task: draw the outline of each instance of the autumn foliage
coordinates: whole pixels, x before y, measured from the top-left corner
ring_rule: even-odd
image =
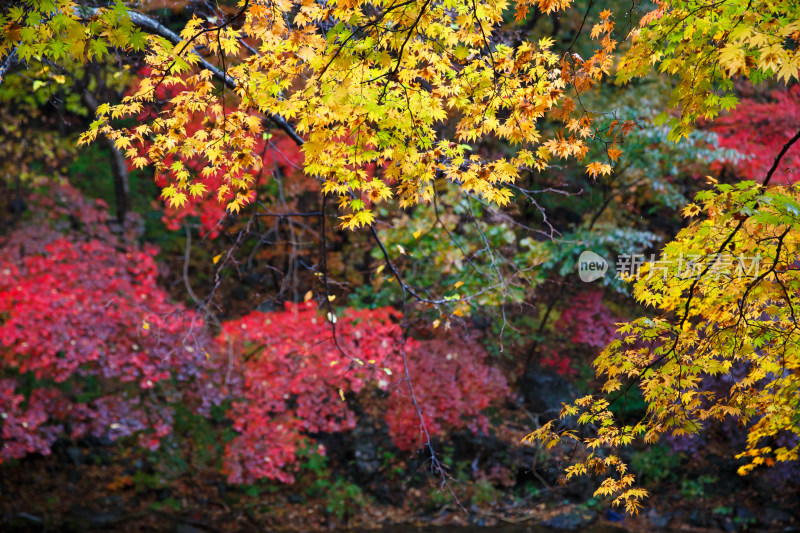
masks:
[[[570,378],[579,373],[576,353],[600,352],[593,364],[600,391],[563,404],[560,421],[545,422],[521,441],[536,446],[572,449],[558,482],[586,474],[601,477],[595,493],[635,514],[647,495],[628,466],[630,445],[698,433],[710,424],[741,423],[740,474],[778,463],[796,464],[800,456],[797,381],[800,370],[799,330],[800,164],[800,90],[796,87],[741,99],[743,81],[792,83],[800,78],[800,3],[788,0],[710,3],[698,0],[662,0],[622,16],[587,5],[582,17],[567,13],[571,0],[263,1],[182,6],[167,25],[148,3],[23,1],[0,3],[0,82],[0,101],[37,111],[18,125],[4,127],[7,189],[16,191],[0,241],[0,461],[50,452],[60,439],[123,438],[155,451],[184,416],[199,417],[219,434],[217,462],[230,483],[293,482],[307,449],[326,454],[321,442],[373,420],[393,451],[410,452],[456,432],[489,433],[489,414],[509,396],[509,384],[471,332],[515,339],[505,367],[528,377],[532,361]],[[604,302],[604,289],[569,289],[577,255],[594,247],[594,253],[641,252],[651,258],[635,274],[593,280],[617,291],[634,317],[617,317]],[[104,201],[88,202],[72,187],[47,181],[67,169],[73,144],[86,152],[111,154],[117,221],[110,224]],[[162,230],[125,221],[138,179],[152,171],[159,192],[144,201],[168,230],[185,230],[180,242]],[[58,114],[63,142],[38,161],[27,128],[51,127]],[[633,422],[616,408],[631,390],[646,404],[642,416]],[[696,179],[727,157],[736,177]],[[143,243],[145,231],[161,232],[165,254]],[[166,288],[180,259],[184,284]],[[540,15],[552,16],[552,35],[537,28]],[[662,145],[688,137],[686,154]],[[565,34],[557,18],[578,20]],[[602,84],[616,70],[617,88]],[[622,85],[646,77],[632,92]]]
[[[617,318],[604,303],[602,291],[588,291],[573,296],[570,300],[570,304],[561,315],[560,324],[564,330],[570,334],[569,338],[572,343],[586,345],[596,348],[603,348],[614,339],[616,327]]]
[[[205,335],[202,321],[171,301],[167,294],[157,286],[158,272],[152,248],[121,247],[121,243],[95,238],[87,240],[69,239],[48,228],[14,235],[5,243],[0,267],[0,357],[2,361],[2,460],[24,456],[31,451],[46,454],[57,437],[79,438],[86,435],[118,437],[138,434],[142,445],[153,449],[172,428],[172,408],[159,397],[178,395],[201,406],[220,399],[214,393],[200,400],[194,385],[213,378],[202,349]],[[94,228],[106,218],[104,206],[82,205],[82,222]]]
[[[218,339],[221,349],[244,355],[240,364],[244,381],[241,397],[234,401],[231,416],[238,435],[226,448],[225,471],[231,481],[245,482],[264,477],[290,482],[298,465],[298,447],[310,445],[308,439],[318,434],[352,430],[357,422],[357,410],[385,420],[390,436],[398,448],[408,451],[424,446],[428,435],[432,438],[443,436],[449,431],[466,428],[476,433],[489,431],[484,411],[492,403],[508,395],[508,385],[499,371],[486,365],[486,353],[475,344],[440,340],[418,341],[403,338],[397,311],[390,308],[371,310],[348,309],[335,320],[335,333],[326,313],[320,313],[314,301],[296,305],[286,304],[285,310],[271,313],[256,312],[226,324]],[[424,420],[424,429],[411,397],[403,362],[405,352],[416,398]],[[368,398],[364,403],[358,402],[360,397]]]
[[[391,437],[402,450],[411,450],[425,443],[420,420],[409,397],[402,356],[405,351],[429,434],[434,437],[465,427],[475,432],[488,431],[483,409],[508,393],[503,375],[486,365],[485,353],[473,344],[404,339],[396,309],[345,309],[336,316],[310,302],[286,305],[284,311],[253,313],[224,323],[215,341],[209,337],[202,317],[172,302],[159,286],[154,247],[126,246],[107,230],[105,204],[87,204],[72,187],[57,189],[76,205],[69,207],[42,197],[47,211],[41,225],[9,235],[4,244],[0,273],[0,352],[1,359],[0,404],[3,443],[0,461],[33,453],[47,454],[58,438],[79,439],[88,435],[115,439],[136,434],[142,445],[153,450],[172,431],[174,401],[207,416],[210,406],[231,399],[228,415],[236,435],[226,447],[223,470],[231,482],[243,483],[266,478],[292,483],[300,449],[309,447],[316,435],[352,430],[360,412],[366,410],[385,419]],[[76,218],[81,231],[57,232],[61,215]],[[370,390],[368,404],[359,404],[359,398]]]
[[[261,166],[249,172],[254,184],[250,200],[256,200],[258,193],[262,193],[271,180],[278,174],[285,182],[280,185],[286,188],[293,199],[299,191],[318,189],[314,183],[301,179],[302,154],[291,140],[281,135],[277,135],[273,138],[270,134],[269,138],[258,139],[253,149],[261,155]],[[177,230],[188,220],[197,217],[201,236],[207,236],[212,239],[216,238],[224,228],[224,223],[230,215],[225,206],[218,198],[216,192],[223,184],[225,172],[220,171],[203,177],[208,189],[188,198],[182,207],[172,207],[168,201],[164,202],[162,219],[168,229]],[[205,163],[201,158],[178,158],[188,171],[194,175],[199,175]],[[167,170],[156,177],[156,183],[163,188],[176,179],[174,171]],[[233,193],[227,193],[224,199],[229,202],[233,197]]]
[[[265,477],[290,482],[293,478],[291,472],[296,466],[298,448],[306,435],[337,432],[352,429],[356,422],[356,415],[347,403],[347,397],[371,385],[387,390],[399,367],[398,349],[402,333],[395,321],[397,313],[389,308],[372,311],[347,310],[336,322],[336,337],[327,317],[319,313],[314,302],[298,305],[287,304],[284,311],[269,313],[254,312],[238,320],[226,323],[218,339],[222,350],[231,350],[239,356],[244,379],[242,397],[234,401],[231,417],[239,435],[227,447],[225,470],[232,481],[243,482]]]
[[[718,119],[713,125],[713,130],[718,133],[720,146],[735,150],[741,154],[741,158],[732,163],[743,178],[758,181],[764,179],[776,156],[791,137],[795,134],[800,115],[800,86],[795,85],[787,90],[778,90],[771,92],[769,100],[744,99],[736,109],[729,114]],[[800,181],[800,174],[797,169],[800,162],[800,147],[794,145],[786,154],[772,179],[773,183],[790,184]]]
[[[466,429],[476,434],[488,434],[488,421],[485,412],[488,407],[499,404],[509,396],[509,386],[500,370],[487,365],[485,350],[475,342],[459,342],[452,338],[418,342],[416,350],[409,352],[408,363],[409,374],[413,377],[414,392],[428,433],[432,436],[439,436],[455,429]],[[401,386],[388,400],[385,419],[394,442],[402,450],[413,450],[425,444],[426,437],[421,430],[420,417],[415,408],[409,389]]]

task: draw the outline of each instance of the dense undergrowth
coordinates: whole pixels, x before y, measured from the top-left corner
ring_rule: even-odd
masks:
[[[562,442],[550,449],[520,443],[529,432],[558,417],[563,405],[599,386],[591,362],[618,334],[616,324],[643,312],[623,279],[611,275],[586,285],[576,275],[579,253],[588,249],[611,261],[627,254],[649,257],[687,225],[679,212],[712,175],[725,186],[761,176],[795,124],[800,108],[798,87],[739,87],[743,101],[735,111],[673,143],[655,117],[666,107],[668,84],[648,77],[625,91],[608,84],[585,96],[585,106],[612,110],[596,119],[599,131],[623,127],[632,132],[618,148],[613,174],[595,180],[566,165],[519,176],[513,200],[504,210],[435,179],[431,200],[406,209],[370,200],[375,232],[342,231],[330,200],[321,200],[320,183],[303,175],[304,154],[286,134],[264,131],[253,147],[263,163],[247,177],[253,182],[251,207],[231,214],[212,192],[191,198],[180,209],[166,204],[160,190],[184,172],[202,174],[205,162],[194,154],[173,157],[158,175],[129,163],[127,212],[111,172],[112,148],[102,143],[76,148],[76,139],[88,126],[92,105],[52,81],[64,75],[51,64],[30,60],[31,70],[6,76],[0,86],[0,496],[1,527],[19,530],[202,530],[327,529],[399,523],[481,525],[542,522],[558,528],[583,528],[596,521],[632,528],[779,529],[798,527],[798,461],[788,461],[742,478],[734,451],[745,445],[748,421],[709,423],[702,436],[668,438],[656,446],[632,445],[621,453],[652,496],[638,519],[624,516],[595,491],[594,480],[566,481],[563,468],[585,453]],[[122,73],[112,64],[91,65],[73,82],[117,102],[153,71],[137,61]],[[590,56],[572,36],[584,26],[581,17],[551,16],[535,10],[523,21],[527,32],[556,37],[556,46]],[[608,406],[616,418],[632,425],[647,416],[647,402],[634,386]],[[795,146],[774,180],[787,185],[797,182]],[[164,2],[163,20],[182,22],[185,3]],[[485,141],[476,151],[495,158],[508,154],[504,143]],[[202,115],[185,125],[190,134],[205,128]],[[174,98],[179,90],[159,86],[159,99]],[[222,172],[208,177],[213,190],[227,179]],[[776,446],[794,445],[788,433],[773,439]],[[603,157],[607,147],[593,144],[589,156]],[[715,392],[720,384],[708,379],[700,389]]]

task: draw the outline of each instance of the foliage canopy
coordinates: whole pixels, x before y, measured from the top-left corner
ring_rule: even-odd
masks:
[[[120,0],[101,7],[78,2],[25,0],[0,6],[0,77],[16,60],[58,70],[46,83],[83,89],[81,69],[93,62],[113,62],[121,52],[138,59],[136,85],[118,102],[100,103],[81,143],[106,138],[136,169],[153,168],[170,208],[181,209],[189,200],[211,194],[233,214],[258,201],[257,171],[276,160],[266,155],[273,125],[301,149],[303,174],[338,202],[343,228],[372,227],[377,205],[393,198],[402,209],[431,202],[438,221],[436,181],[452,183],[459,194],[488,205],[507,206],[523,180],[557,169],[556,160],[580,160],[590,177],[625,180],[641,168],[619,166],[625,135],[635,136],[634,125],[587,111],[582,99],[600,86],[617,59],[612,12],[604,9],[590,32],[598,49],[586,60],[547,37],[534,42],[507,29],[535,12],[550,14],[572,6],[565,0],[356,0],[242,0],[220,18],[196,12],[177,33]],[[800,130],[780,142],[760,175],[733,185],[714,181],[682,210],[689,221],[662,250],[662,261],[645,264],[632,292],[651,313],[624,324],[594,363],[603,394],[580,398],[561,412],[595,429],[592,437],[548,423],[527,438],[554,445],[565,437],[586,445],[586,457],[567,468],[567,477],[588,473],[607,474],[597,491],[636,513],[647,492],[637,487],[618,451],[640,437],[649,443],[662,436],[695,433],[712,420],[737,419],[748,428],[743,475],[759,465],[798,459],[800,448],[800,337],[797,318],[800,313],[800,191],[789,179],[773,179],[800,136]],[[741,80],[791,83],[800,73],[800,4],[791,0],[722,1],[662,0],[626,38],[626,50],[619,58],[615,79],[623,84],[663,72],[674,80],[670,103],[656,121],[669,126],[669,139],[696,141],[695,125],[736,107],[735,84]],[[266,419],[282,419],[298,435],[353,426],[352,412],[334,399],[380,378],[381,368],[399,373],[384,342],[407,342],[387,310],[345,316],[341,324],[344,342],[375,354],[369,369],[336,368],[338,351],[330,346],[304,361],[317,373],[282,376],[289,394],[261,380],[269,365],[288,366],[314,342],[324,343],[310,304],[293,312],[311,332],[279,331],[260,313],[222,327],[223,343],[259,343],[254,360],[245,364],[245,399],[231,409],[239,418],[229,471],[234,479],[247,478],[237,461],[239,449],[271,434]],[[13,369],[38,375],[53,361],[27,349],[14,326],[21,302],[10,277],[37,284],[42,259],[10,260],[0,282],[0,311],[11,314],[0,329]],[[139,379],[144,390],[166,377],[147,358],[114,363],[122,381]],[[648,403],[645,418],[632,424],[617,420],[611,405],[635,385]],[[524,271],[527,261],[546,265],[547,244],[529,241],[530,251],[505,264],[490,257],[478,267]],[[56,241],[47,260],[72,267],[77,248],[91,254],[109,253],[112,271],[118,255],[105,249]],[[294,462],[297,440],[277,452],[275,464],[249,468],[250,475],[292,478],[281,468]],[[59,384],[78,367],[111,355],[90,346],[49,378]],[[154,279],[154,266],[142,255],[143,269],[120,274],[134,287]],[[462,366],[477,382],[494,380],[477,355]],[[615,233],[634,243],[652,245],[655,236],[642,230]],[[408,446],[408,419],[398,414],[392,434]],[[502,224],[494,235],[476,223],[476,233],[488,244],[505,238]],[[299,395],[308,420],[295,417],[285,399]],[[346,380],[344,388],[316,387],[307,377]],[[664,185],[662,202],[675,208],[684,196]],[[141,323],[143,310],[124,302],[118,309]],[[585,245],[597,217],[572,235]],[[267,393],[275,395],[266,411],[249,407]],[[418,240],[418,229],[408,241],[392,236],[400,251]],[[367,325],[374,337],[360,338],[356,325]],[[462,419],[433,418],[438,423],[458,427]],[[114,332],[118,343],[134,343],[125,332]],[[71,289],[79,300],[87,289],[81,282]],[[775,444],[788,433],[795,437],[790,445]],[[7,410],[19,409],[20,401],[15,395]],[[404,298],[408,288],[395,270]],[[3,381],[8,398],[16,385]],[[464,401],[463,413],[478,416]],[[45,448],[51,433],[33,448]],[[510,298],[523,300],[514,286]],[[497,395],[506,385],[497,377]]]
[[[661,260],[644,264],[634,288],[635,299],[658,312],[621,325],[618,339],[611,342],[594,362],[605,395],[584,397],[563,408],[562,417],[577,416],[578,424],[596,427],[596,435],[581,439],[575,431],[554,432],[552,421],[527,437],[553,445],[562,437],[583,443],[589,452],[585,459],[567,468],[567,477],[588,473],[607,474],[596,494],[612,495],[630,511],[637,511],[647,491],[633,487],[634,477],[617,453],[602,455],[599,450],[619,450],[641,437],[650,443],[665,435],[698,434],[711,420],[737,419],[747,427],[747,447],[738,457],[751,459],[738,470],[745,475],[758,465],[798,459],[798,371],[800,360],[797,314],[800,279],[797,275],[800,203],[797,186],[771,186],[776,170],[787,163],[782,159],[800,138],[799,130],[787,137],[759,182],[743,181],[735,185],[719,184],[710,177],[711,190],[701,192],[683,211],[685,217],[698,217],[661,250]],[[770,78],[786,81],[798,78],[800,14],[794,2],[743,4],[732,2],[706,3],[677,1],[660,3],[659,8],[643,18],[641,29],[634,32],[631,50],[621,59],[617,77],[622,81],[650,73],[652,66],[679,78],[671,97],[681,114],[669,119],[674,140],[687,135],[697,118],[710,118],[737,103],[731,94],[735,78],[745,75],[754,83]],[[632,386],[639,386],[647,403],[646,417],[634,424],[621,423],[610,409]],[[775,444],[790,434],[789,445]]]

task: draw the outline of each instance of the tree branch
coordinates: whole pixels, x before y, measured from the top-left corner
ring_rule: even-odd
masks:
[[[12,64],[16,61],[16,47],[6,58],[0,65],[0,83],[2,83],[3,78],[6,73],[9,69]]]
[[[143,14],[133,11],[129,11],[128,14],[132,22],[137,26],[153,34],[163,37],[175,45],[179,44],[183,40],[178,35],[157,21]],[[234,89],[238,87],[236,80],[205,59],[194,47],[192,50],[199,58],[199,62],[202,67],[208,70],[217,78],[230,88]],[[287,121],[279,116],[272,114],[266,117],[277,125],[279,129],[283,131],[299,146],[303,145],[304,141]],[[99,9],[93,8],[88,11],[93,15],[98,13]],[[0,79],[3,73],[0,69]]]

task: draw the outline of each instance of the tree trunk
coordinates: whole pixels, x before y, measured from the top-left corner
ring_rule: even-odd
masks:
[[[116,216],[119,224],[124,227],[125,218],[130,208],[130,194],[129,175],[124,154],[115,146],[113,140],[102,134],[102,140],[109,150],[111,158],[111,165],[114,183]],[[95,113],[98,105],[95,97],[88,90],[84,92],[84,100],[92,113]]]

